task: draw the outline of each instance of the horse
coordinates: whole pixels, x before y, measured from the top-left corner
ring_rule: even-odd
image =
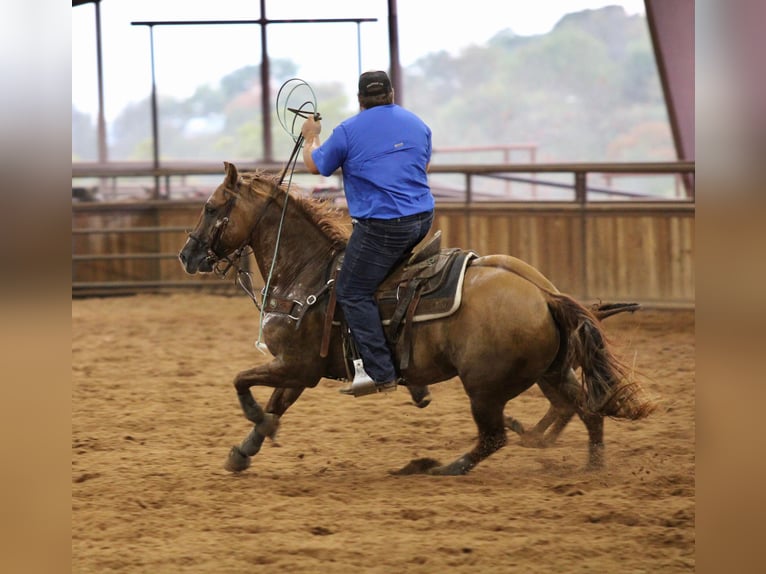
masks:
[[[588,468],[600,468],[604,465],[603,417],[637,420],[648,416],[657,406],[613,352],[596,314],[572,297],[547,287],[540,273],[531,266],[505,254],[474,257],[465,268],[460,307],[446,317],[410,324],[412,336],[408,364],[399,383],[417,390],[458,376],[468,398],[478,435],[474,448],[446,464],[425,458],[417,471],[433,475],[465,475],[507,443],[504,409],[507,402],[537,383],[565,416],[576,412],[588,429]],[[292,193],[278,176],[262,171],[240,173],[234,164],[224,161],[225,176],[207,200],[178,257],[187,274],[218,272],[223,275],[234,265],[239,275],[241,257],[249,247],[265,284],[261,307],[261,334],[272,361],[236,374],[233,381],[240,407],[253,427],[242,443],[231,448],[224,467],[233,473],[246,470],[266,437],[273,439],[285,412],[307,388],[315,388],[322,378],[348,380],[349,373],[343,332],[340,325],[328,321],[333,270],[350,234],[345,218],[326,203]],[[274,388],[265,408],[256,401],[251,389],[256,385]]]

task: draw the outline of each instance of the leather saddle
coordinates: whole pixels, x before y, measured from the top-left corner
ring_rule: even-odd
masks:
[[[407,369],[412,344],[411,331],[413,323],[444,318],[454,313],[461,306],[462,286],[465,271],[471,260],[477,257],[476,253],[455,248],[441,248],[441,231],[437,231],[431,239],[409,255],[384,281],[376,292],[376,299],[380,308],[381,318],[389,343],[397,348],[400,361],[399,370]],[[334,289],[328,311],[334,311]]]
[[[459,307],[462,290],[462,278],[468,263],[476,254],[456,248],[441,249],[441,233],[437,232],[432,239],[419,250],[415,252],[386,279],[377,290],[376,295],[381,314],[381,318],[391,342],[395,341],[404,323],[408,321],[415,322],[430,320],[449,316]]]

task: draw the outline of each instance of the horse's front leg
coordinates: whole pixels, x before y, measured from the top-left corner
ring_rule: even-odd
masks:
[[[265,437],[274,438],[279,424],[279,418],[300,395],[306,387],[315,387],[319,380],[319,376],[311,376],[301,369],[290,368],[282,361],[276,359],[270,363],[238,373],[234,383],[240,405],[246,418],[254,424],[254,428],[240,445],[231,448],[225,467],[228,471],[239,472],[249,467],[251,457],[259,451]],[[265,410],[258,404],[252,394],[251,387],[257,385],[276,387]]]
[[[246,418],[255,424],[257,430],[266,436],[271,437],[275,434],[277,427],[275,420],[279,418],[272,413],[267,413],[255,400],[250,389],[254,386],[268,386],[276,388],[299,389],[316,386],[320,377],[309,373],[309,369],[298,366],[291,366],[278,358],[267,364],[243,371],[236,375],[234,383],[240,405]]]
[[[224,467],[231,472],[240,472],[245,470],[250,466],[251,458],[259,452],[266,436],[259,429],[256,424],[245,439],[237,446],[232,447]],[[297,388],[275,388],[265,409],[264,416],[272,415],[278,419],[299,397],[305,389],[305,387]]]

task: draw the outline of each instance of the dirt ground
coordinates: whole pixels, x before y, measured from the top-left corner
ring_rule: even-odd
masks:
[[[433,403],[423,411],[413,407],[405,390],[355,399],[336,392],[341,383],[324,379],[316,389],[308,390],[284,416],[276,443],[266,443],[249,470],[235,476],[222,468],[229,449],[245,437],[251,426],[243,417],[231,382],[235,373],[268,359],[255,349],[259,314],[245,296],[230,297],[192,293],[72,300],[72,572],[219,573],[285,572],[290,573],[577,573],[693,572],[695,565],[695,348],[693,311],[641,311],[608,319],[605,326],[618,354],[643,374],[646,389],[660,397],[662,405],[650,418],[637,422],[605,421],[607,469],[586,473],[587,437],[583,425],[575,419],[551,449],[525,449],[511,433],[508,445],[464,477],[398,476],[388,474],[418,457],[432,457],[447,463],[471,448],[476,435],[467,400],[457,379],[432,386]],[[536,387],[507,404],[506,411],[531,426],[548,408]],[[255,388],[256,399],[264,405],[271,390]]]

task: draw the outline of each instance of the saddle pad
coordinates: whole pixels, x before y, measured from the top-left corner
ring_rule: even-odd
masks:
[[[422,322],[446,317],[452,314],[459,308],[462,297],[462,287],[466,268],[472,260],[479,256],[474,252],[460,250],[446,265],[442,272],[444,276],[437,280],[437,287],[430,291],[426,288],[422,292],[412,320],[414,322]],[[378,293],[377,299],[381,314],[383,326],[388,326],[394,313],[400,302],[400,294],[404,293],[407,288],[403,285],[397,289]],[[449,256],[448,250],[441,250],[445,256]]]

